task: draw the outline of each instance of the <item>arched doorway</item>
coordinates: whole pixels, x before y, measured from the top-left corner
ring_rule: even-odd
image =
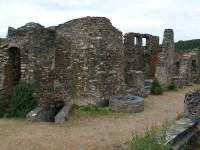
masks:
[[[8,54],[9,58],[8,60],[9,70],[11,86],[15,86],[21,78],[21,62],[20,53],[20,49],[16,47],[12,47],[8,49]]]

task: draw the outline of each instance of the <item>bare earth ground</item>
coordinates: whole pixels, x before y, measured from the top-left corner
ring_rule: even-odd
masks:
[[[125,114],[118,117],[114,116],[110,116],[90,117],[74,119],[69,120],[66,124],[62,125],[57,125],[49,123],[33,123],[27,122],[23,120],[5,119],[0,119],[0,149],[3,150],[114,150],[114,147],[131,140],[132,134],[134,130],[141,133],[144,132],[147,127],[150,127],[155,124],[159,126],[167,120],[173,120],[176,118],[177,114],[183,111],[183,104],[184,96],[186,92],[196,88],[200,88],[200,85],[195,85],[193,86],[184,88],[176,92],[166,92],[161,96],[150,96],[145,99],[145,111],[141,113],[135,114]]]

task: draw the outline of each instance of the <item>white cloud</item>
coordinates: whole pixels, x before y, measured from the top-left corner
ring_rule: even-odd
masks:
[[[200,25],[200,8],[200,1],[194,0],[126,0],[109,0],[105,1],[99,0],[33,0],[0,0],[0,36],[6,36],[8,25],[16,28],[21,26],[28,22],[37,22],[43,25],[47,26],[56,25],[67,21],[71,19],[86,16],[104,16],[109,18],[115,26],[124,32],[135,32],[148,33],[156,35],[162,37],[163,31],[166,28],[173,28],[175,32],[175,40],[182,40],[200,38],[200,30],[197,30]]]

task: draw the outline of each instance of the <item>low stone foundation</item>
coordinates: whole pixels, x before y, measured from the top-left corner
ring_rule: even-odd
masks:
[[[110,98],[110,104],[109,102],[111,110],[118,112],[120,112],[135,113],[142,112],[144,109],[144,99],[141,97],[135,96],[131,94],[125,94],[127,95],[122,95],[114,96]]]
[[[194,139],[198,136],[197,123],[193,122],[191,119],[187,118],[183,118],[177,121],[173,125],[166,129],[166,136],[167,144],[168,142],[171,146],[171,149],[174,150],[182,150],[183,148],[188,149],[187,147],[189,147],[189,150],[193,150],[196,145],[197,145],[197,141]]]
[[[175,122],[173,125],[166,129],[166,139],[168,144],[170,144],[172,150],[182,150],[183,148],[187,150],[193,150],[199,147],[199,133],[198,124],[200,120],[200,89],[196,90],[186,93],[184,103],[184,118],[181,119]]]

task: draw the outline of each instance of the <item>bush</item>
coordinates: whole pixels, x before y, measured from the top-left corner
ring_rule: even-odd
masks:
[[[177,89],[177,87],[175,83],[173,82],[168,86],[168,90],[172,91],[176,91]]]
[[[129,146],[128,150],[170,150],[169,144],[168,146],[166,143],[166,137],[165,132],[161,132],[160,137],[157,136],[156,131],[155,129],[150,129],[152,130],[147,130],[147,131],[143,137],[141,137],[137,134],[134,136]]]
[[[0,117],[3,117],[6,113],[6,106],[2,95],[0,93]]]
[[[161,86],[157,78],[155,78],[152,84],[151,90],[151,94],[155,95],[159,95],[163,93]]]
[[[128,64],[125,64],[124,67],[124,71],[126,74],[129,70],[129,68]]]
[[[11,100],[9,109],[8,114],[8,116],[13,116],[17,117],[20,116],[24,116],[29,112],[36,106],[37,102],[36,98],[33,95],[33,90],[30,85],[30,84],[23,82],[19,82],[14,88],[11,95]]]

